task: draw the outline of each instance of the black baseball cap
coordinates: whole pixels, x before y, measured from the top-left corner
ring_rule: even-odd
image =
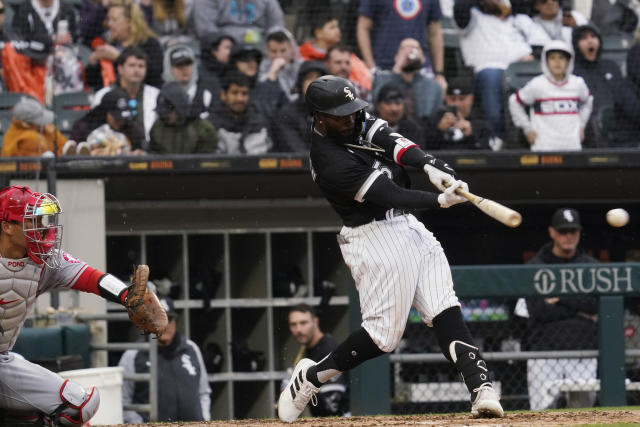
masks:
[[[356,97],[356,92],[352,83],[344,78],[332,75],[325,75],[313,81],[308,88],[305,97],[306,102],[311,111],[316,111],[336,116],[346,116],[362,110],[368,106],[367,102]]]
[[[100,105],[106,112],[111,114],[116,120],[129,120],[133,119],[134,115],[133,111],[129,108],[129,99],[126,93],[121,89],[116,87],[105,94],[101,101]]]
[[[473,93],[473,87],[472,83],[471,78],[465,77],[455,77],[448,81],[447,91],[447,95],[465,95]]]
[[[243,62],[251,60],[254,60],[259,63],[261,62],[263,54],[257,47],[251,44],[244,43],[235,44],[231,49],[229,63],[235,63],[239,61]]]
[[[169,56],[170,62],[172,66],[178,66],[190,64],[193,64],[195,60],[195,56],[193,52],[189,47],[185,46],[180,46],[171,51]]]
[[[565,230],[578,230],[582,229],[580,218],[578,211],[574,209],[568,208],[561,208],[556,211],[553,215],[551,221],[551,227],[558,231]]]
[[[405,95],[403,89],[399,86],[393,83],[388,83],[381,88],[377,98],[377,102],[389,102],[396,101],[403,102],[405,99]]]

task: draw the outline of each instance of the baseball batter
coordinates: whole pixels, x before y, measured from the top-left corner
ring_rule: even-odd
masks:
[[[344,259],[350,269],[359,293],[363,321],[360,329],[353,333],[331,353],[318,363],[304,358],[297,364],[286,389],[280,394],[278,412],[281,420],[292,423],[318,391],[320,386],[339,373],[347,371],[370,359],[394,350],[402,337],[411,306],[415,306],[426,324],[433,327],[443,353],[455,366],[461,374],[471,395],[472,415],[483,417],[502,417],[503,410],[489,377],[488,369],[463,320],[459,303],[454,290],[448,261],[439,242],[408,210],[446,208],[466,200],[455,193],[456,188],[467,189],[467,184],[454,178],[455,173],[447,164],[422,151],[417,145],[389,129],[386,122],[365,113],[366,102],[355,97],[355,89],[349,81],[335,76],[323,76],[311,83],[306,93],[306,101],[314,115],[310,158],[313,178],[344,223],[337,239]],[[409,181],[404,165],[423,169],[431,181],[442,193],[438,194],[408,189]]]
[[[51,194],[34,192],[27,187],[9,186],[0,190],[0,414],[0,424],[7,425],[31,422],[35,425],[84,425],[96,412],[100,402],[99,391],[94,387],[88,390],[40,366],[15,356],[10,352],[19,334],[23,324],[38,295],[50,290],[71,289],[98,294],[111,301],[125,304],[132,288],[113,276],[94,269],[85,263],[60,250],[62,227],[57,221],[61,208],[57,199]]]

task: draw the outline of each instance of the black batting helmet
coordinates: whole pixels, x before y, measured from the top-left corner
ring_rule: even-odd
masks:
[[[356,97],[355,93],[355,89],[352,83],[345,79],[334,75],[325,75],[313,81],[307,89],[305,99],[311,111],[316,111],[336,116],[346,116],[357,112],[368,106],[368,103]]]

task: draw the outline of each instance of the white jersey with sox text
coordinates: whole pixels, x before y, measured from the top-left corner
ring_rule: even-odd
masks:
[[[593,99],[583,78],[572,74],[573,66],[573,58],[569,62],[566,73],[567,77],[562,81],[557,81],[552,77],[545,60],[547,51],[565,49],[573,55],[564,42],[557,40],[548,44],[543,51],[541,64],[543,73],[529,81],[526,85],[509,98],[509,108],[514,124],[522,129],[525,134],[533,130],[538,135],[531,146],[531,151],[577,151],[582,149],[580,129],[585,127],[592,110]],[[529,116],[525,111],[525,106],[529,106]]]
[[[36,263],[29,258],[15,259],[0,258],[0,352],[4,352],[12,349],[26,318],[39,294],[51,290],[61,288],[71,288],[83,271],[87,268],[87,264],[63,252],[62,257],[62,266],[56,270]]]

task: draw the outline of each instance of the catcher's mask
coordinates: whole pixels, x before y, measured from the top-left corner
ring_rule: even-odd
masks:
[[[62,211],[58,200],[52,194],[33,192],[29,187],[9,186],[0,191],[0,220],[18,223],[22,225],[27,244],[27,255],[38,264],[44,264],[51,268],[59,268],[61,264],[60,255],[60,248],[62,237],[62,227],[59,223],[59,215]]]
[[[325,75],[313,81],[307,89],[305,96],[306,103],[311,111],[342,117],[355,114],[355,121],[352,140],[346,142],[357,142],[364,128],[366,116],[364,109],[368,106],[367,102],[356,97],[356,92],[352,83],[348,80],[337,76],[329,75]]]

